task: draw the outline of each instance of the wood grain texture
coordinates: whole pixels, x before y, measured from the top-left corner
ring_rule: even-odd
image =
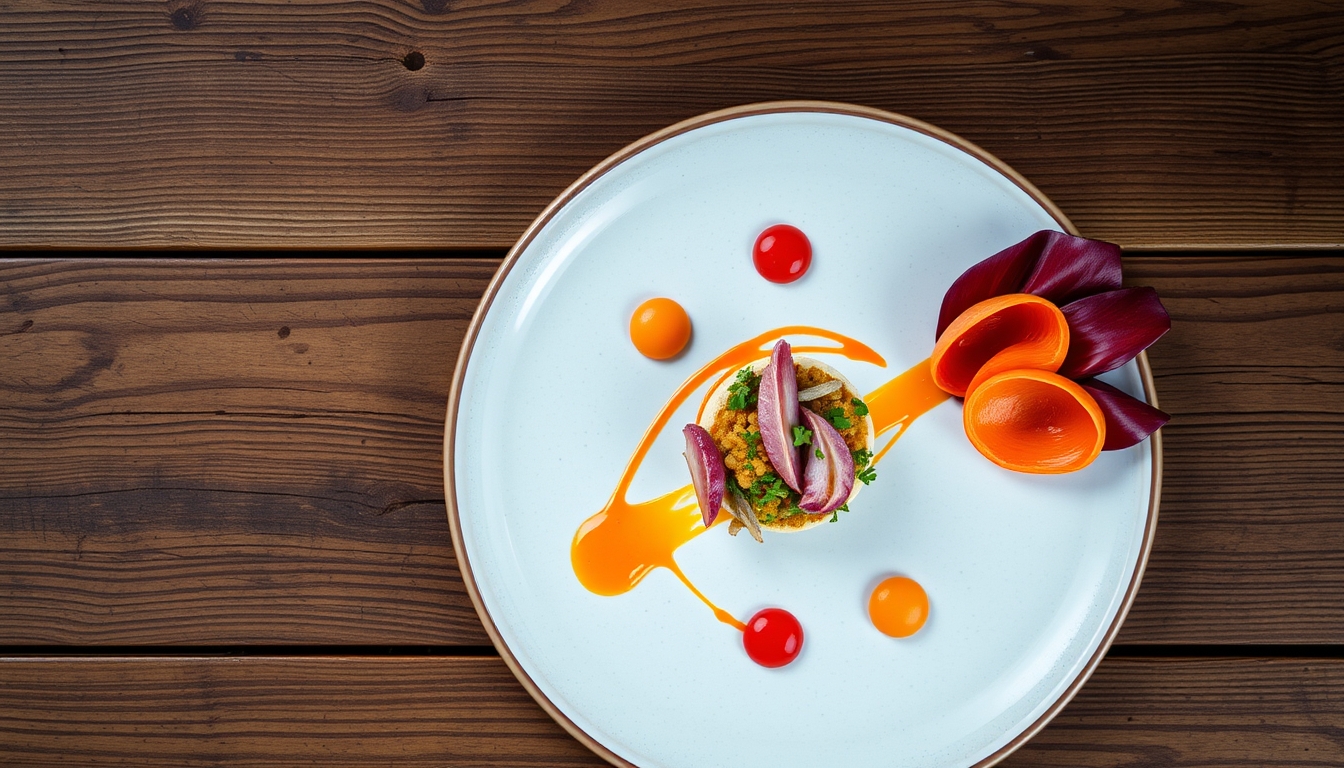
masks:
[[[8,264],[0,281],[0,436],[0,637],[4,643],[418,643],[489,644],[456,572],[443,504],[441,444],[447,389],[462,334],[498,262],[161,261]]]
[[[0,660],[0,753],[6,763],[30,766],[273,766],[450,766],[466,768],[501,766],[598,766],[606,764],[562,730],[530,699],[499,658],[243,658],[73,658]]]
[[[42,0],[0,4],[0,168],[0,244],[49,246],[286,247],[507,247],[549,200],[591,165],[648,132],[705,111],[761,100],[804,98],[849,101],[909,114],[960,134],[1005,159],[1050,195],[1086,233],[1136,247],[1339,245],[1344,235],[1344,16],[1334,3],[1309,0],[1201,3],[1178,0],[1135,0],[1084,7],[1059,0],[1006,4],[978,0],[782,5],[749,0],[713,4],[464,0],[263,3],[258,1],[160,0],[98,5]]]
[[[464,593],[448,541],[441,477],[441,427],[451,367],[467,322],[496,262],[441,260],[351,262],[241,260],[10,262],[0,278],[0,476],[0,644],[239,643],[483,644],[488,642]],[[1146,579],[1119,640],[1123,643],[1333,643],[1344,629],[1344,487],[1340,471],[1344,437],[1344,257],[1128,257],[1129,281],[1158,287],[1176,326],[1151,352],[1162,403],[1176,418],[1166,429],[1166,477],[1161,519]]]
[[[1333,660],[1243,658],[1239,659],[1106,659],[1076,697],[1040,735],[1002,764],[1003,768],[1100,766],[1134,768],[1241,766],[1320,768],[1344,764],[1344,735],[1339,727],[1344,715],[1344,662]]]
[[[1150,257],[1126,259],[1127,282],[1155,286],[1173,316],[1173,330],[1149,352],[1161,404],[1175,416],[1164,430],[1165,474],[1160,520],[1151,560],[1138,598],[1118,642],[1338,643],[1344,624],[1344,258]]]
[[[606,764],[562,731],[524,692],[498,658],[244,658],[13,658],[0,660],[0,750],[7,760],[29,766],[149,766],[274,765],[523,766],[601,766]],[[1344,661],[1225,659],[1215,660],[1113,659],[1107,661],[1052,724],[1002,765],[1009,767],[1034,766],[1165,768],[1253,765],[1266,768],[1336,766],[1344,762],[1344,742],[1338,726],[1344,716]],[[642,704],[658,707],[656,697]]]

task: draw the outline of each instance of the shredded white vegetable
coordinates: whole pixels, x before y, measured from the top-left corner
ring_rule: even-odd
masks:
[[[798,396],[800,402],[805,402],[817,399],[830,394],[839,390],[842,385],[840,381],[835,379],[801,391]]]

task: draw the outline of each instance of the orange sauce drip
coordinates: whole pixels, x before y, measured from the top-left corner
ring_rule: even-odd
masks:
[[[873,465],[881,460],[913,421],[948,398],[949,394],[941,389],[934,383],[929,360],[926,359],[868,394],[864,399],[874,423],[875,433],[879,436],[889,431],[897,430],[873,458]]]
[[[811,326],[788,326],[768,331],[732,347],[703,366],[679,387],[644,433],[607,505],[580,525],[571,544],[571,560],[576,575],[585,588],[599,595],[612,596],[631,591],[652,569],[666,567],[725,623],[743,631],[746,625],[714,604],[694,586],[675,562],[674,551],[705,531],[692,487],[688,485],[651,500],[633,503],[627,500],[628,489],[653,443],[678,408],[706,382],[717,377],[717,382],[768,354],[766,346],[792,334],[827,338],[840,346],[793,346],[795,353],[823,352],[839,354],[853,360],[885,366],[885,360],[869,347],[849,337]],[[932,386],[927,360],[880,387],[866,398],[878,434],[906,425],[948,396],[939,389],[937,399],[926,388]],[[720,514],[716,525],[728,516]]]

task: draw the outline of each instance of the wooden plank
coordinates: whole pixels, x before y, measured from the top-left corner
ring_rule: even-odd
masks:
[[[4,270],[0,349],[0,595],[3,643],[488,643],[456,570],[443,503],[441,450],[446,394],[461,338],[497,261],[234,261],[18,263]]]
[[[595,766],[606,765],[552,722],[524,692],[498,658],[66,658],[0,659],[0,750],[8,760],[29,766],[290,765],[314,761],[333,766],[395,763],[400,766]],[[1209,766],[1213,765],[1336,766],[1344,762],[1338,724],[1344,716],[1344,664],[1340,660],[1193,659],[1108,659],[1057,719],[1003,766]]]
[[[1245,766],[1279,767],[1337,766],[1344,763],[1344,746],[1338,727],[1344,711],[1340,694],[1344,681],[1344,663],[1336,659],[1126,659],[1106,659],[1074,700],[1039,736],[1002,764],[1003,768],[1114,766]]]
[[[1173,317],[1173,329],[1150,353],[1161,404],[1175,416],[1164,430],[1165,478],[1158,532],[1141,591],[1120,636],[1119,642],[1337,643],[1344,628],[1344,463],[1344,258],[1253,258],[1231,256],[1200,258],[1130,258],[1125,265],[1129,282],[1155,286]]]
[[[650,131],[709,110],[761,100],[803,98],[849,101],[905,113],[957,132],[1003,158],[1042,188],[1089,234],[1136,247],[1339,245],[1344,238],[1344,46],[1344,16],[1327,3],[1302,0],[1217,4],[1138,0],[1116,7],[1049,0],[1024,6],[975,0],[889,4],[859,1],[799,6],[740,0],[692,5],[623,0],[595,4],[406,2],[133,2],[94,6],[45,0],[4,6],[0,65],[0,245],[222,247],[506,247],[555,194],[594,163]]]
[[[443,519],[440,440],[447,385],[462,333],[495,263],[488,261],[14,261],[0,277],[0,447],[0,644],[238,643],[483,644],[488,642],[462,589]],[[1176,418],[1166,430],[1166,479],[1161,521],[1147,577],[1120,638],[1123,643],[1333,643],[1344,626],[1344,522],[1339,457],[1344,454],[1344,257],[1143,257],[1126,261],[1131,282],[1157,286],[1175,318],[1175,328],[1151,351],[1162,403]]]
[[[599,766],[607,764],[570,737],[535,704],[497,657],[459,658],[259,658],[112,658],[0,659],[0,752],[7,763],[29,765],[136,766],[295,765],[358,766],[393,763],[399,766]]]

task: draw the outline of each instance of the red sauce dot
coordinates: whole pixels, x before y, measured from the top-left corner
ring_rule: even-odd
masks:
[[[813,251],[808,238],[798,228],[785,224],[770,226],[758,236],[753,251],[753,260],[758,273],[771,282],[780,283],[788,283],[799,279],[809,268]]]
[[[797,619],[788,611],[778,608],[768,608],[755,613],[747,623],[743,636],[744,649],[751,659],[762,666],[773,668],[787,665],[797,657],[803,644],[803,630]]]

